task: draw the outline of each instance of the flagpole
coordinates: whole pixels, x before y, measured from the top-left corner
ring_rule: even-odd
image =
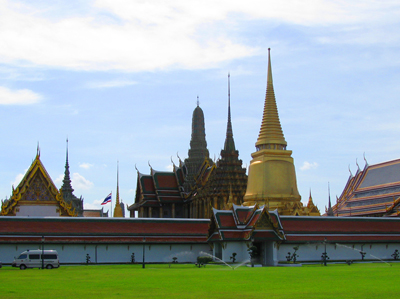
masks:
[[[111,205],[110,212],[112,218],[112,206],[113,208],[112,201],[112,190],[110,194],[111,194]]]

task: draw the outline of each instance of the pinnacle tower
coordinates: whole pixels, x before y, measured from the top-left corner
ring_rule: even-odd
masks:
[[[244,205],[249,206],[256,204],[268,206],[270,210],[278,209],[281,214],[291,214],[293,211],[302,209],[301,198],[298,191],[293,158],[291,157],[292,151],[286,150],[287,143],[284,137],[279,118],[273,85],[270,52],[268,48],[268,66],[267,85],[263,115],[260,131],[256,144],[256,151],[252,155],[252,161],[250,161],[247,189],[244,198]]]
[[[210,218],[212,214],[212,207],[218,209],[227,209],[231,208],[233,204],[239,205],[243,203],[243,199],[246,189],[247,180],[246,169],[242,167],[242,160],[239,159],[239,153],[236,149],[233,134],[231,118],[230,93],[230,75],[228,75],[228,112],[226,136],[223,148],[220,153],[220,157],[212,168],[212,172],[205,185],[198,189],[193,199],[197,208],[194,214],[194,218]]]
[[[83,216],[83,200],[81,196],[81,198],[77,198],[73,193],[74,189],[72,187],[71,183],[69,167],[68,154],[68,138],[66,141],[66,159],[64,177],[62,186],[60,190],[62,194],[63,198],[67,203],[71,203],[73,207],[74,207],[76,211],[78,216]]]
[[[233,132],[231,120],[231,116],[230,97],[230,74],[228,74],[228,114],[227,129],[225,142],[224,146],[224,150],[227,151],[235,151],[235,145],[233,137]]]
[[[195,180],[195,176],[203,163],[206,159],[210,165],[214,165],[212,161],[209,157],[209,152],[207,148],[207,144],[206,140],[204,115],[203,111],[199,105],[199,100],[197,96],[197,107],[194,109],[192,119],[192,131],[191,135],[190,148],[188,152],[188,157],[185,161],[185,165],[187,169],[187,173],[185,182],[184,187],[186,192],[190,192]]]
[[[113,217],[123,217],[123,213],[122,208],[120,203],[119,194],[119,162],[117,162],[117,181],[116,198],[116,202],[114,210],[114,214]]]
[[[71,194],[74,190],[72,187],[71,183],[69,167],[68,154],[68,138],[66,141],[67,145],[66,152],[66,159],[64,176],[62,188],[61,188],[63,192],[64,195]]]

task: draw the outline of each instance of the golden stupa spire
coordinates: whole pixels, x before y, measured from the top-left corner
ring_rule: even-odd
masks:
[[[269,210],[273,210],[277,209],[281,215],[307,214],[303,207],[300,212],[296,207],[302,206],[301,202],[301,197],[298,191],[294,163],[292,156],[291,158],[292,151],[286,149],[287,144],[284,138],[279,118],[273,85],[270,54],[270,49],[268,49],[268,66],[267,85],[262,123],[258,139],[256,143],[256,152],[252,153],[252,159],[249,166],[247,188],[243,200],[243,205],[248,206],[252,206],[256,204],[267,206]]]
[[[287,144],[284,137],[279,118],[277,106],[274,91],[273,84],[271,63],[270,54],[270,47],[268,50],[268,65],[267,86],[264,106],[263,117],[261,126],[258,138],[256,145],[257,150],[266,149],[278,149],[282,150],[286,149]]]
[[[119,163],[117,160],[117,182],[116,199],[116,204],[114,209],[114,213],[113,217],[123,217],[123,214],[122,209],[120,204],[119,195]]]

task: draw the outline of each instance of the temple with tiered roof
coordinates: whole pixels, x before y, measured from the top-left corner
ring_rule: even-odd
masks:
[[[185,218],[188,213],[186,209],[183,185],[185,176],[185,171],[183,167],[178,167],[174,165],[172,172],[160,171],[156,171],[150,165],[150,173],[149,175],[141,173],[137,170],[137,180],[135,200],[134,204],[130,205],[128,209],[130,212],[130,217],[135,217],[135,212],[138,212],[138,218]]]

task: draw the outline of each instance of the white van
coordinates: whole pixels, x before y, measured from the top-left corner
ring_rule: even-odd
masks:
[[[14,260],[11,267],[18,267],[22,270],[29,268],[42,268],[42,261],[45,268],[50,269],[54,268],[58,268],[60,266],[58,256],[57,250],[43,250],[45,251],[40,250],[28,250],[23,252],[16,258]],[[43,253],[43,262],[42,259],[42,251]]]

